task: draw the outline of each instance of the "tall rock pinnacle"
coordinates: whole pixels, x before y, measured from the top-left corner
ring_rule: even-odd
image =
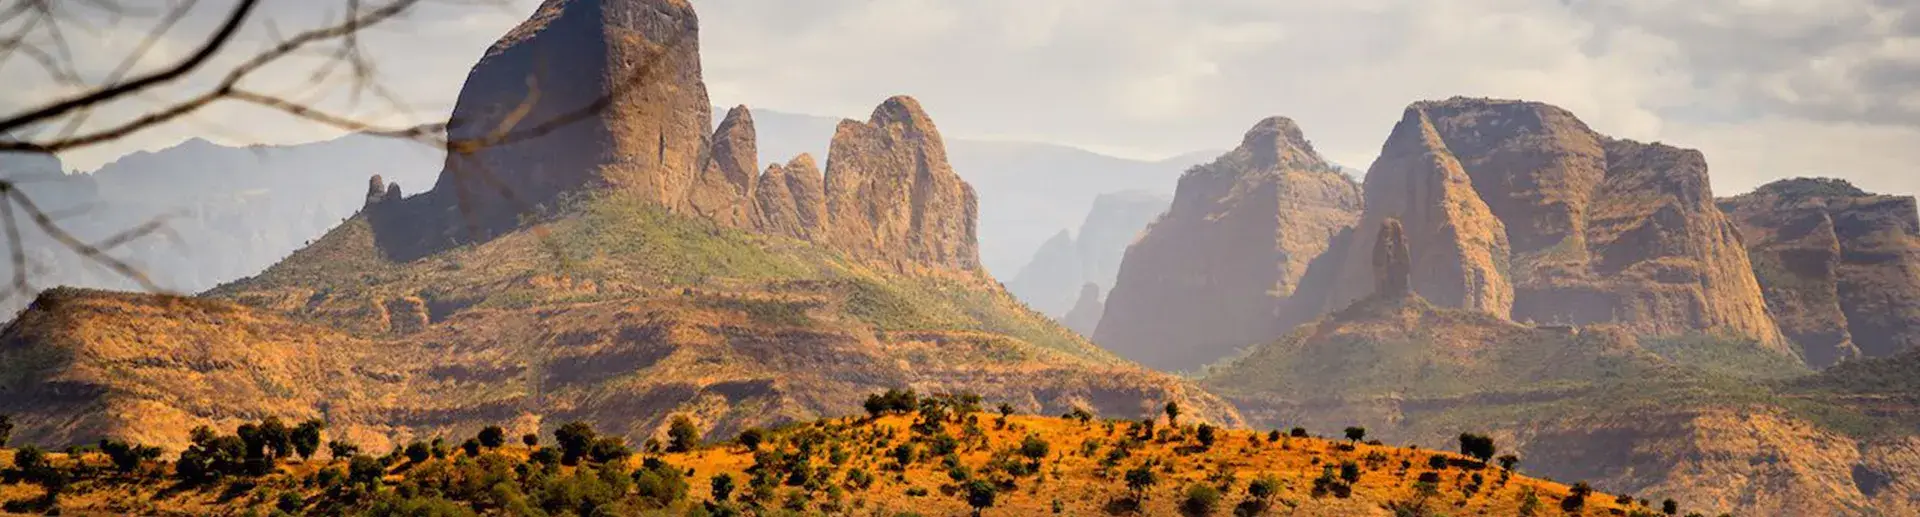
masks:
[[[434,187],[445,202],[458,202],[465,225],[493,234],[514,226],[519,215],[566,192],[588,187],[626,190],[678,212],[690,211],[688,192],[704,167],[712,109],[701,77],[697,16],[686,0],[545,0],[531,17],[499,39],[471,70],[454,109],[449,128],[451,140],[446,166]]]
[[[826,217],[824,239],[816,239],[859,257],[889,263],[903,270],[923,265],[971,271],[980,269],[977,248],[977,198],[975,192],[950,167],[939,131],[915,99],[898,95],[881,104],[866,123],[842,120],[831,142],[825,175]]]
[[[1437,305],[1481,311],[1504,316],[1513,309],[1513,290],[1499,264],[1507,259],[1509,251],[1505,228],[1474,191],[1472,181],[1446,148],[1425,111],[1410,107],[1383,146],[1382,154],[1368,171],[1365,188],[1368,209],[1353,238],[1346,243],[1345,260],[1335,260],[1329,265],[1343,269],[1333,295],[1321,311],[1337,310],[1373,293],[1375,287],[1382,284],[1367,260],[1389,219],[1401,221],[1412,267],[1409,278],[1411,290]]]
[[[738,106],[728,111],[710,139],[710,159],[697,177],[689,193],[688,202],[694,212],[727,226],[746,228],[754,228],[756,219],[755,194],[758,160],[755,130],[752,117],[746,106]]]
[[[1411,293],[1410,277],[1412,268],[1409,248],[1402,224],[1396,219],[1387,219],[1380,231],[1374,248],[1373,265],[1376,284],[1375,295],[1384,297],[1391,296],[1401,296]]]
[[[1328,249],[1328,242],[1354,225],[1362,208],[1361,192],[1354,182],[1320,158],[1294,122],[1281,116],[1258,121],[1244,136],[1240,145],[1211,163],[1191,169],[1181,177],[1171,208],[1128,248],[1095,335],[1095,342],[1128,358],[1156,368],[1177,370],[1194,369],[1243,347],[1271,339],[1276,334],[1276,311],[1297,295],[1310,263]]]

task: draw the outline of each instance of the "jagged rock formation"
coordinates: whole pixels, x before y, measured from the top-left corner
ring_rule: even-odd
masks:
[[[1840,179],[1790,179],[1768,184],[1751,193],[1723,200],[1718,204],[1739,226],[1770,311],[1786,336],[1799,347],[1809,366],[1822,367],[1862,357],[1886,357],[1920,346],[1920,219],[1913,197],[1872,195]]]
[[[1088,283],[1083,286],[1078,299],[1071,310],[1062,319],[1062,324],[1068,328],[1083,336],[1091,336],[1096,330],[1104,309],[1104,305],[1100,285],[1092,283]]]
[[[743,105],[730,109],[711,137],[711,157],[699,173],[689,194],[688,202],[693,212],[726,226],[744,228],[754,228],[759,219],[756,212],[756,175],[759,170],[754,123],[748,108]]]
[[[1375,239],[1368,233],[1386,218],[1402,218],[1413,256],[1412,289],[1439,306],[1473,309],[1525,322],[1553,325],[1621,324],[1638,334],[1656,336],[1714,335],[1749,340],[1777,353],[1789,353],[1764,303],[1734,226],[1712,201],[1704,158],[1696,151],[1608,138],[1592,131],[1566,110],[1535,102],[1458,98],[1412,104],[1367,176],[1367,215],[1354,235],[1334,247],[1347,251],[1323,262],[1338,273],[1312,273],[1309,285],[1329,274],[1329,297],[1320,305],[1297,304],[1280,316],[1284,328],[1342,308],[1370,293],[1375,286],[1364,258]]]
[[[385,197],[386,187],[384,180],[381,175],[375,174],[369,178],[369,185],[365,200],[365,205],[372,205],[378,203]]]
[[[1344,246],[1346,258],[1328,263],[1341,269],[1331,296],[1321,311],[1335,311],[1373,293],[1379,283],[1368,260],[1388,219],[1396,219],[1402,222],[1413,266],[1409,279],[1412,291],[1442,307],[1462,308],[1506,316],[1513,308],[1513,291],[1500,264],[1510,254],[1505,227],[1473,190],[1473,182],[1447,149],[1427,112],[1417,107],[1408,109],[1384,145],[1380,156],[1369,170],[1365,184],[1367,210],[1358,229]]]
[[[827,222],[823,242],[856,256],[888,263],[901,270],[927,265],[965,271],[978,271],[977,231],[978,201],[973,190],[949,167],[940,133],[915,99],[898,95],[881,104],[866,123],[849,120],[841,122],[832,141],[825,176]]]
[[[1085,285],[1092,284],[1106,291],[1114,284],[1127,248],[1153,220],[1166,211],[1171,201],[1170,197],[1143,191],[1124,191],[1098,195],[1074,234],[1063,230],[1042,244],[1025,266],[1007,283],[1008,290],[1035,309],[1061,319],[1075,308]]]
[[[449,136],[457,142],[487,142],[490,135],[518,134],[504,143],[477,146],[451,145],[444,170],[434,187],[444,208],[458,207],[462,220],[449,221],[479,239],[515,227],[519,216],[565,192],[591,186],[623,189],[679,212],[694,211],[688,195],[707,164],[711,108],[700,72],[697,15],[686,0],[546,0],[529,19],[507,33],[491,46],[467,76],[450,120]]]
[[[1375,296],[1394,297],[1411,294],[1411,266],[1410,249],[1405,236],[1402,224],[1396,219],[1388,219],[1380,231],[1374,248],[1373,259],[1374,276],[1376,281]]]
[[[825,221],[825,201],[822,174],[811,155],[801,154],[784,165],[776,164],[770,165],[757,181],[755,201],[760,218],[758,226],[764,232],[807,240],[814,238]]]
[[[1127,251],[1094,340],[1124,356],[1160,369],[1194,369],[1240,348],[1270,339],[1276,333],[1276,310],[1296,294],[1310,262],[1327,250],[1330,239],[1353,226],[1363,205],[1358,187],[1317,154],[1294,122],[1281,116],[1262,120],[1247,133],[1239,147],[1209,164],[1191,169],[1181,178],[1172,206]]]

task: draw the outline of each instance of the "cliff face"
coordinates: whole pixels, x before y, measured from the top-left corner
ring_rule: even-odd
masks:
[[[693,212],[726,226],[742,228],[754,228],[761,218],[757,214],[756,196],[755,192],[758,169],[758,159],[753,118],[745,105],[730,109],[711,137],[710,157],[699,173],[689,193],[688,202]]]
[[[1367,209],[1359,227],[1340,249],[1344,258],[1328,264],[1340,270],[1323,311],[1338,310],[1372,293],[1378,283],[1369,259],[1388,220],[1398,220],[1403,227],[1412,267],[1408,280],[1413,291],[1437,305],[1505,315],[1513,309],[1513,293],[1502,266],[1509,251],[1505,227],[1473,190],[1472,181],[1447,149],[1427,112],[1417,107],[1408,109],[1382,149],[1382,154],[1369,170],[1365,185]]]
[[[1367,213],[1354,235],[1342,238],[1324,270],[1310,274],[1308,284],[1327,283],[1324,303],[1294,305],[1279,318],[1283,329],[1342,308],[1370,293],[1375,286],[1366,259],[1382,222],[1392,217],[1403,221],[1414,264],[1412,290],[1439,306],[1471,309],[1524,322],[1557,325],[1616,324],[1642,335],[1677,336],[1708,334],[1753,341],[1776,353],[1789,353],[1765,305],[1746,252],[1731,221],[1714,205],[1703,157],[1696,151],[1608,138],[1592,131],[1571,114],[1553,106],[1531,102],[1458,98],[1410,105],[1366,177]]]
[[[1327,250],[1331,239],[1355,224],[1362,204],[1358,186],[1319,157],[1293,120],[1276,116],[1262,121],[1246,134],[1239,147],[1208,164],[1191,169],[1181,178],[1172,206],[1127,249],[1094,341],[1128,358],[1162,369],[1191,369],[1273,336],[1277,309],[1298,290],[1310,262]]]
[[[1719,205],[1739,225],[1770,310],[1786,336],[1801,349],[1809,365],[1820,367],[1863,357],[1887,357],[1920,344],[1920,221],[1913,198],[1869,194],[1841,180],[1793,179],[1767,184],[1754,192],[1721,201]]]
[[[803,239],[812,239],[820,229],[825,217],[824,190],[821,172],[810,154],[800,154],[784,165],[776,164],[770,165],[757,181],[755,200],[760,221],[756,224],[763,232]]]
[[[701,76],[697,15],[685,0],[545,0],[532,17],[500,38],[470,71],[450,119],[450,138],[479,145],[451,145],[445,168],[435,186],[446,203],[457,203],[464,220],[454,222],[480,238],[515,226],[518,216],[562,193],[585,186],[608,187],[629,191],[676,211],[690,211],[689,191],[706,166],[711,108]],[[500,142],[491,136],[502,134],[518,135]]]
[[[979,270],[976,226],[978,201],[972,188],[959,178],[948,163],[940,133],[916,100],[900,95],[889,99],[875,110],[868,122],[842,121],[831,143],[825,177],[827,223],[823,242],[862,258],[890,263],[901,269],[927,265],[966,271]]]

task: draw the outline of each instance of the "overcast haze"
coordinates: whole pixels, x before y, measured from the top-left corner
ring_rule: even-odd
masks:
[[[1799,175],[1838,175],[1876,192],[1920,193],[1920,7],[1910,0],[1461,0],[1312,0],[903,0],[883,1],[699,0],[705,75],[714,103],[861,118],[885,96],[902,93],[918,97],[948,136],[1056,142],[1127,157],[1148,158],[1231,146],[1252,122],[1275,113],[1296,118],[1323,153],[1344,165],[1365,168],[1408,102],[1461,95],[1539,100],[1568,108],[1604,134],[1702,149],[1710,160],[1717,194],[1730,195],[1773,179]],[[277,91],[310,91],[338,110],[383,114],[396,123],[444,119],[467,69],[493,39],[526,16],[537,2],[522,0],[491,7],[437,5],[368,35],[379,56],[381,82],[407,102],[404,114],[364,96],[353,106],[337,80],[315,89],[294,72],[258,83]],[[227,105],[123,141],[64,155],[69,167],[88,170],[132,150],[163,148],[196,135],[227,143],[298,142],[330,136],[317,128],[253,108]],[[145,20],[114,21],[82,12],[97,26],[71,43],[82,78],[102,78],[152,25]],[[282,34],[321,23],[345,2],[272,0],[233,55],[263,45],[269,18]],[[54,91],[50,81],[26,60],[12,59],[1,70],[10,86],[0,90],[0,107],[10,111]],[[191,18],[173,30],[147,65],[193,48],[228,2],[204,0]]]

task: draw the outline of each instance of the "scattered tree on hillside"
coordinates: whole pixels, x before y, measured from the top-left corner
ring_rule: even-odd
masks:
[[[574,421],[563,425],[554,431],[555,442],[560,448],[563,454],[562,463],[566,465],[574,465],[587,454],[588,450],[597,438],[597,434],[590,425],[582,421]]]
[[[322,432],[326,426],[324,422],[317,419],[308,419],[297,426],[290,432],[289,441],[294,453],[304,460],[309,459],[318,451],[322,441]]]
[[[701,430],[687,417],[683,415],[676,415],[671,422],[669,432],[670,441],[667,448],[667,452],[687,452],[699,447],[701,443]]]
[[[1521,458],[1513,454],[1506,454],[1498,457],[1497,460],[1501,468],[1505,470],[1512,470],[1517,465]]]
[[[1168,401],[1164,407],[1164,411],[1168,418],[1169,426],[1178,426],[1177,420],[1182,411],[1177,401]]]
[[[0,414],[0,448],[6,447],[9,442],[15,426],[10,415],[6,414]]]
[[[1344,431],[1345,437],[1352,443],[1356,443],[1365,439],[1367,432],[1366,428],[1356,426],[1354,427],[1347,427]]]
[[[1460,453],[1478,459],[1481,463],[1486,463],[1494,457],[1496,449],[1493,439],[1487,436],[1470,433],[1463,433],[1459,435]]]
[[[984,509],[991,507],[995,504],[997,489],[993,484],[981,479],[973,479],[965,484],[965,496],[967,504],[971,507],[975,516],[979,516]]]
[[[485,427],[478,433],[476,437],[480,445],[489,449],[498,448],[504,445],[506,441],[506,434],[504,429],[497,425],[490,425]]]

